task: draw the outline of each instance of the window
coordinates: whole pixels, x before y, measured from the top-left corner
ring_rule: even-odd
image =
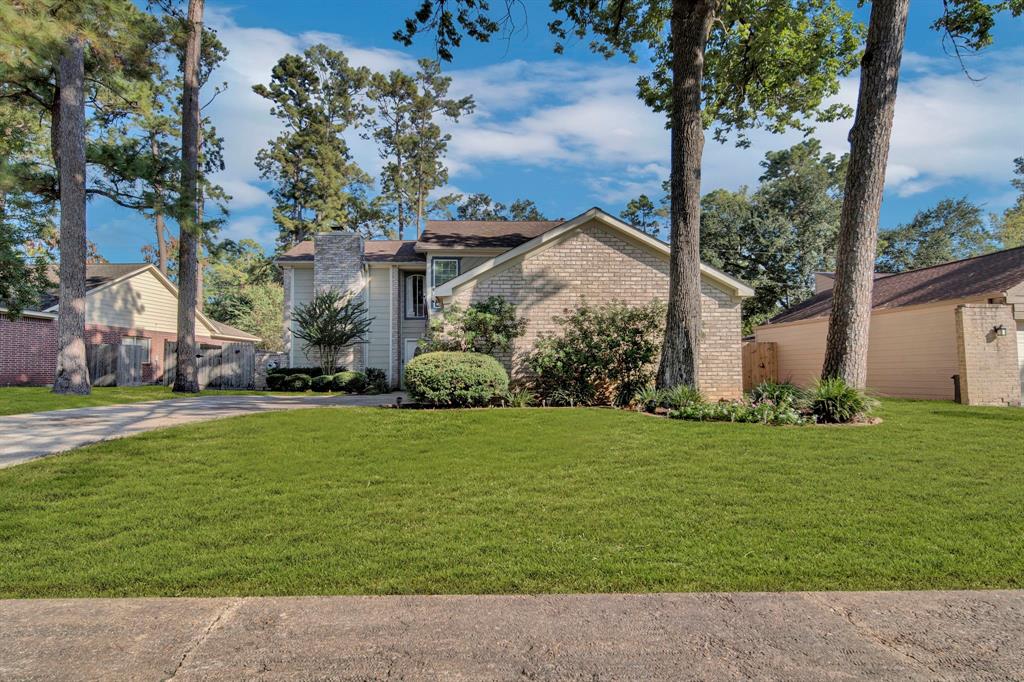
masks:
[[[432,287],[437,287],[453,279],[459,275],[459,259],[455,258],[432,258]]]
[[[126,346],[136,346],[144,349],[142,361],[143,364],[150,363],[150,357],[151,339],[144,337],[138,337],[126,336],[122,338],[122,344]]]
[[[425,276],[420,274],[406,275],[405,286],[405,317],[410,318],[424,318],[426,314],[425,287]]]

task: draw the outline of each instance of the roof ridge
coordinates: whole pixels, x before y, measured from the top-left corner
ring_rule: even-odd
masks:
[[[943,267],[978,259],[986,258],[1007,253],[1018,250],[1024,249],[1024,245],[1016,247],[1013,247],[967,257],[938,264],[892,273],[878,273],[887,275],[890,277],[895,277],[924,271],[936,268]]]

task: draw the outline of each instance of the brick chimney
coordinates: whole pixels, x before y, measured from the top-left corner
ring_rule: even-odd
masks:
[[[366,284],[363,263],[364,244],[362,236],[358,233],[343,231],[317,233],[314,237],[314,274],[313,285],[316,292],[333,289],[359,296],[364,296]],[[365,352],[362,344],[357,344],[343,355],[343,361],[349,370],[363,370]]]

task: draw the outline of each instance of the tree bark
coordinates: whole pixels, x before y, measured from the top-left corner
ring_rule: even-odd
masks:
[[[188,0],[188,32],[183,67],[182,120],[182,210],[179,218],[180,232],[179,236],[178,281],[179,288],[177,326],[177,365],[173,391],[195,393],[199,391],[197,365],[197,346],[195,332],[198,278],[198,249],[201,227],[198,218],[198,169],[200,114],[199,105],[199,64],[204,4],[203,0]]]
[[[826,378],[840,377],[848,384],[862,389],[866,386],[868,346],[879,216],[896,101],[898,80],[910,0],[873,0],[866,49],[861,64],[860,88],[855,120],[849,135],[851,150],[840,222],[832,305],[822,376]]]
[[[154,183],[154,220],[158,261],[158,267],[163,275],[168,276],[168,262],[169,258],[164,211],[164,194],[162,184]],[[154,135],[150,140],[151,153],[155,161],[158,160],[159,151],[156,139]]]
[[[57,147],[54,152],[58,162],[60,197],[58,348],[53,392],[64,394],[89,394],[91,389],[85,350],[86,241],[86,176],[84,91],[84,39],[78,35],[68,40],[59,62],[59,106]]]
[[[704,141],[701,105],[701,94],[705,49],[715,14],[716,2],[699,0],[674,0],[671,21],[672,62],[671,157],[670,261],[668,306],[665,335],[657,378],[658,387],[670,387],[680,384],[698,387],[701,332],[701,285],[699,248],[700,230],[701,166]]]

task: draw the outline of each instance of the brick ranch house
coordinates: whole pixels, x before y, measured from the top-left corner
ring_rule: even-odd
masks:
[[[982,405],[1020,405],[1024,373],[1024,246],[899,274],[876,274],[870,327],[867,382],[869,390],[885,396],[951,400],[955,398],[952,375],[959,375],[962,403]],[[811,383],[820,375],[832,302],[832,277],[826,272],[816,276],[816,295],[756,329],[757,342],[775,342],[778,377],[804,386]]]
[[[363,297],[373,320],[365,343],[352,347],[344,361],[350,368],[383,368],[392,386],[400,384],[403,369],[427,331],[428,320],[454,301],[464,306],[498,294],[518,306],[518,314],[526,319],[526,333],[517,341],[511,357],[520,358],[541,335],[560,331],[554,318],[582,303],[599,304],[617,300],[639,305],[667,297],[669,246],[595,207],[568,221],[507,222],[469,221],[428,221],[418,241],[363,240],[359,235],[345,232],[324,232],[284,253],[276,262],[283,269],[285,293],[284,340],[290,366],[317,365],[292,335],[292,309],[311,300],[315,291],[333,287]],[[699,388],[711,398],[739,398],[742,392],[740,303],[754,292],[746,284],[702,263],[703,343],[699,369]],[[518,360],[505,359],[514,375]]]
[[[177,334],[177,288],[152,264],[96,264],[87,266],[86,323],[86,350],[101,344],[139,346],[142,358],[139,383],[163,383],[167,344],[175,344]],[[50,385],[54,379],[57,348],[57,315],[59,300],[55,289],[43,295],[39,304],[14,320],[0,304],[0,385]],[[254,345],[259,338],[198,313],[196,327],[198,342],[207,348],[220,348],[228,344]]]

